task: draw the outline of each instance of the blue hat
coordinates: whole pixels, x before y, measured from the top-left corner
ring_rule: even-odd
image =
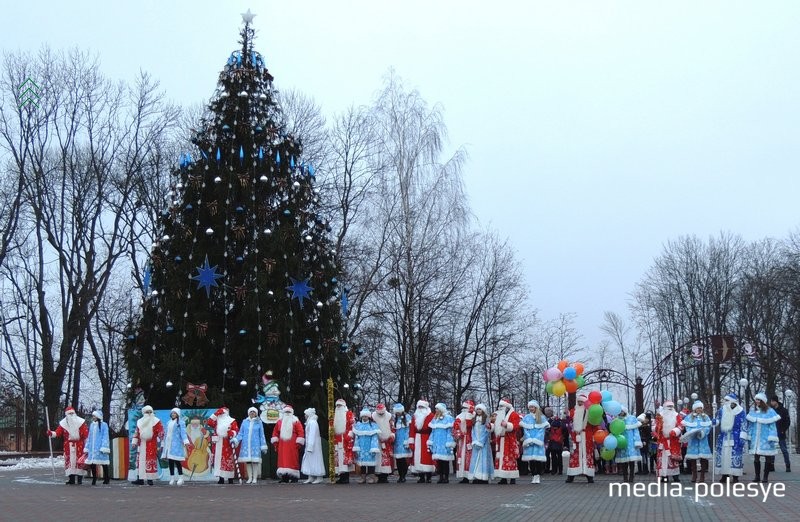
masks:
[[[739,403],[739,399],[737,395],[734,393],[728,393],[730,394],[726,395],[724,399],[728,401],[734,402],[738,404]]]
[[[393,407],[393,412],[398,413],[403,413],[405,410],[404,406],[400,403],[396,403]]]

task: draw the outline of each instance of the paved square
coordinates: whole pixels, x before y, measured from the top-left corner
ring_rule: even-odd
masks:
[[[435,484],[404,483],[331,485],[279,484],[273,481],[263,481],[257,485],[218,485],[214,483],[196,483],[178,487],[157,483],[153,486],[134,486],[127,482],[114,481],[108,486],[64,486],[61,470],[57,470],[58,482],[54,482],[51,469],[0,470],[0,518],[4,520],[43,520],[56,518],[69,520],[110,519],[115,521],[134,520],[286,520],[333,521],[500,520],[504,521],[525,520],[600,522],[661,521],[728,521],[773,520],[786,522],[800,519],[800,473],[783,473],[783,463],[775,463],[778,471],[770,475],[771,483],[785,484],[785,497],[770,496],[765,503],[761,498],[708,498],[695,501],[694,488],[686,474],[681,477],[683,494],[679,497],[643,498],[609,497],[609,486],[617,477],[599,475],[591,486],[581,476],[572,484],[564,484],[564,477],[546,475],[538,485],[532,485],[526,477],[521,477],[516,485],[489,485]],[[748,460],[744,482],[752,478],[752,467]],[[800,457],[793,455],[796,470],[800,469]],[[637,481],[652,482],[651,478],[636,476]]]

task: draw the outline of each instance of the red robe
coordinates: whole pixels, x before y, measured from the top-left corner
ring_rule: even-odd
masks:
[[[305,442],[303,425],[296,416],[292,415],[289,420],[284,413],[274,427],[271,441],[277,453],[278,458],[276,474],[280,477],[287,475],[294,478],[300,478],[300,452]],[[292,424],[292,431],[287,439],[282,439],[280,434],[282,425],[288,419]]]
[[[373,421],[377,424],[381,430],[379,437],[379,446],[381,450],[381,454],[380,459],[376,466],[375,474],[391,474],[393,470],[393,449],[395,436],[392,421],[392,415],[387,412],[382,416],[373,411],[372,416]],[[385,427],[381,422],[382,420],[385,424]]]
[[[474,415],[470,414],[471,415],[468,419],[466,414],[463,412],[456,417],[452,431],[453,437],[456,442],[456,474],[457,478],[468,478],[470,466],[471,451],[466,448],[472,441],[472,428],[474,424]]]
[[[354,435],[352,431],[355,422],[353,411],[347,410],[345,427],[343,433],[337,433],[334,427],[335,443],[336,469],[336,473],[347,473],[352,470],[354,461],[353,449],[354,441]]]
[[[572,450],[570,454],[567,475],[571,476],[584,475],[588,477],[594,477],[595,473],[594,448],[595,446],[594,435],[598,428],[597,427],[587,423],[582,432],[571,431],[570,436],[572,443]]]
[[[495,477],[502,479],[515,479],[519,477],[519,472],[517,464],[517,460],[520,454],[517,432],[521,419],[519,415],[511,408],[502,419],[498,414],[494,423],[490,425],[495,444]],[[501,424],[505,420],[505,427]]]
[[[434,417],[434,413],[430,412],[427,416],[423,418],[420,426],[417,425],[417,418],[413,416],[410,424],[409,435],[409,447],[413,448],[413,466],[412,471],[416,473],[432,473],[435,469],[430,449],[427,444],[432,430],[429,425]]]
[[[159,444],[164,436],[164,430],[161,421],[153,413],[151,418],[153,423],[148,430],[145,423],[149,420],[147,414],[137,421],[137,426],[132,443],[138,447],[137,464],[138,480],[151,480],[158,479],[159,475],[158,458],[159,458],[158,449]]]
[[[652,433],[653,439],[657,444],[657,450],[656,465],[657,477],[663,477],[679,475],[680,462],[682,458],[680,437],[682,429],[681,415],[676,415],[676,427],[669,431],[669,435],[664,435],[663,428],[663,424],[664,420],[661,414],[657,414],[655,419],[654,428]]]
[[[229,416],[219,416],[215,413],[207,421],[208,426],[214,429],[215,433],[212,437],[213,449],[212,448],[213,462],[213,476],[230,479],[234,478],[235,474],[235,451],[230,441],[235,437],[239,430],[237,421]]]
[[[68,425],[67,418],[61,420],[57,429],[49,434],[51,438],[63,437],[63,443],[65,475],[80,475],[82,476],[86,474],[84,470],[77,468],[77,460],[83,453],[84,445],[88,435],[88,427],[85,420],[75,415]]]

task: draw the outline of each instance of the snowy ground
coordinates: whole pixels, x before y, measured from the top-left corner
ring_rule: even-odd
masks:
[[[19,459],[9,458],[4,460],[0,466],[0,471],[13,470],[51,468],[51,460],[49,457],[43,458],[39,458],[33,457],[29,458],[21,457]],[[63,469],[64,463],[64,457],[61,455],[52,459],[53,465],[58,469]]]

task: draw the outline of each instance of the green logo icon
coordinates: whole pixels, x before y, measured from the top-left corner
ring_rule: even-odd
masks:
[[[39,98],[38,91],[39,87],[32,78],[27,78],[19,88],[20,96],[19,95],[20,102],[18,107],[21,108],[28,104],[31,104],[39,108],[38,102]]]

